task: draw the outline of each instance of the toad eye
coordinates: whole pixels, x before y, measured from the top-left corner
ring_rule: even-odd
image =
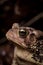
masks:
[[[20,32],[19,33],[20,37],[25,38],[27,33],[26,30],[22,29],[18,31]]]

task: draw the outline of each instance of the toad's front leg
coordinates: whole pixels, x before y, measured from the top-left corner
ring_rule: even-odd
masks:
[[[14,49],[14,57],[12,63],[12,65],[18,65],[17,60],[16,50],[16,46]]]

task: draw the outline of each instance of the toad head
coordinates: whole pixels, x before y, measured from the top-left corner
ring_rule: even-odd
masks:
[[[18,45],[24,47],[22,48],[26,48],[30,47],[36,43],[38,38],[43,35],[43,32],[39,30],[33,29],[35,28],[27,27],[22,27],[24,26],[20,27],[18,23],[14,23],[12,27],[6,34],[7,39],[8,39],[14,42],[14,45],[16,43]]]

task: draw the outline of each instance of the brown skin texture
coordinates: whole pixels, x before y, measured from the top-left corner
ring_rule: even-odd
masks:
[[[36,62],[34,61],[34,59],[31,58],[32,52],[29,51],[27,49],[32,46],[32,45],[35,44],[36,41],[37,41],[37,38],[38,38],[43,35],[43,32],[39,30],[36,30],[34,28],[31,28],[31,27],[19,27],[19,25],[16,23],[13,24],[12,28],[6,33],[6,36],[8,40],[11,40],[12,42],[14,42],[15,48],[14,48],[14,59],[12,63],[12,65],[17,65],[17,57],[19,57],[22,58],[24,60],[28,61],[28,63],[26,63],[26,65],[35,65],[36,64],[37,65]],[[27,33],[28,33],[24,39],[23,37],[20,37],[19,32],[20,30],[24,30],[25,29]],[[21,64],[21,65],[25,65],[25,64]],[[39,63],[38,65],[40,65]],[[31,59],[32,59],[32,60]],[[35,63],[35,64],[34,64]]]

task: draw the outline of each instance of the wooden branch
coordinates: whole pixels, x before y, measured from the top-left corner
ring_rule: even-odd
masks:
[[[41,18],[43,18],[43,12],[39,14],[33,18],[25,24],[22,25],[26,26],[29,26],[33,24],[35,22]]]

